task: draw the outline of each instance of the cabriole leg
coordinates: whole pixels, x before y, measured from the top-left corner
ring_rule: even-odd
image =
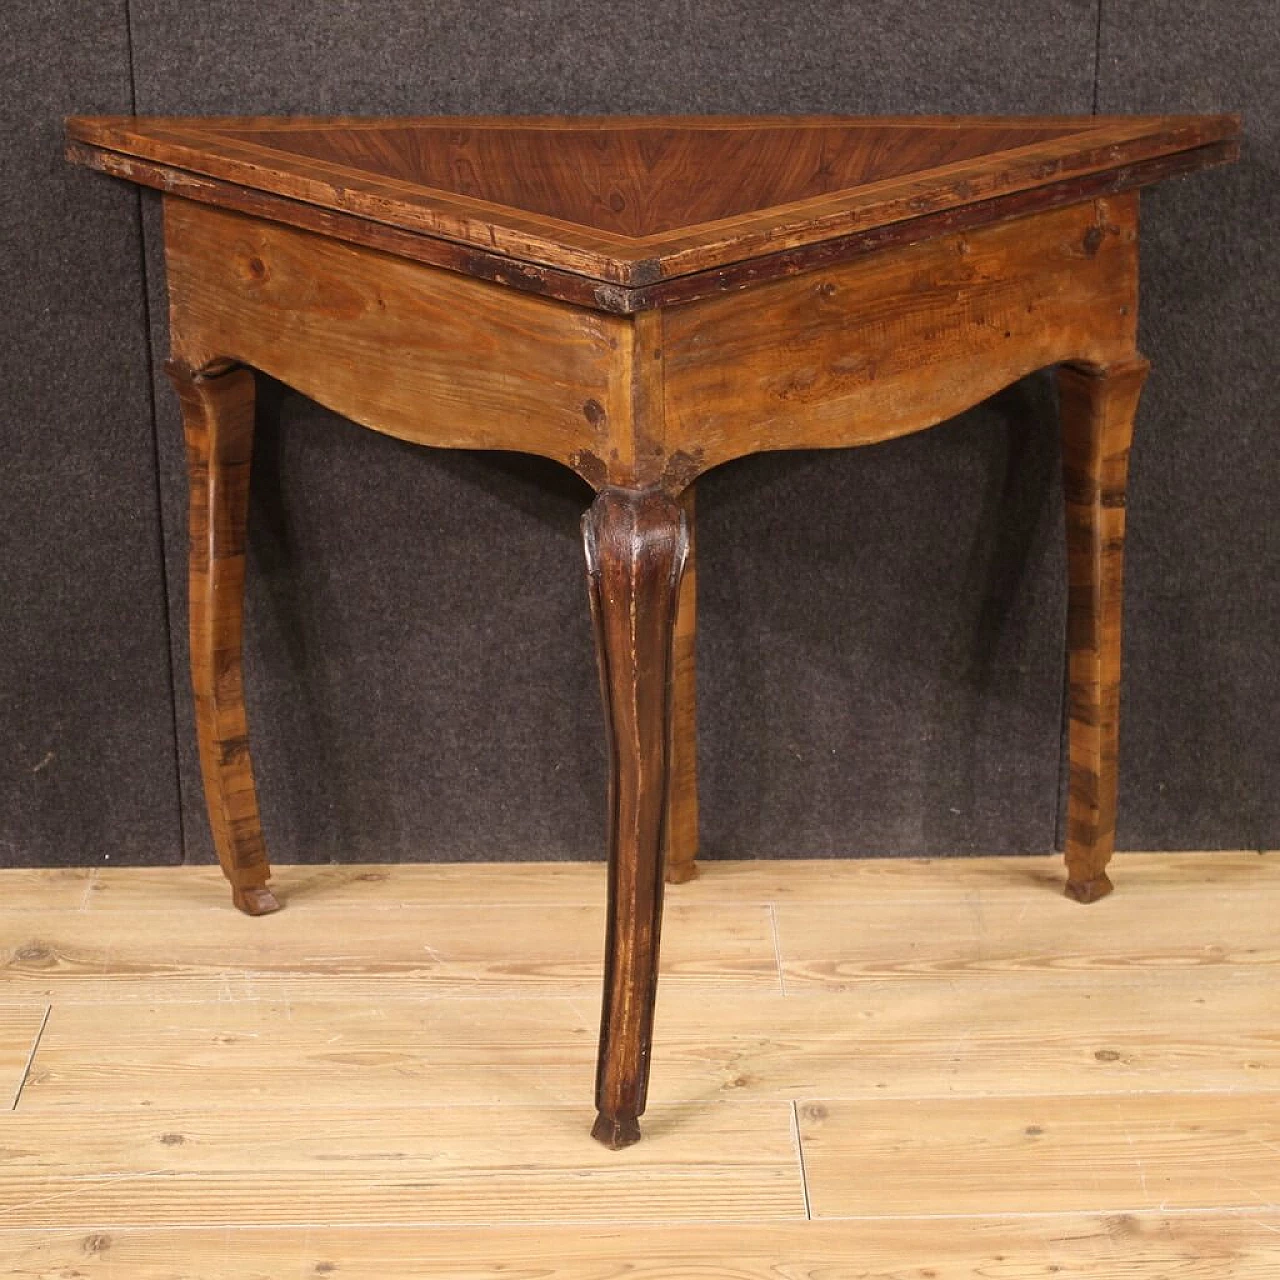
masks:
[[[251,916],[277,911],[280,904],[267,886],[270,871],[263,838],[249,744],[242,678],[242,641],[245,538],[254,425],[255,386],[253,372],[241,366],[212,375],[195,373],[174,362],[166,367],[181,399],[188,464],[190,552],[188,581],[191,673],[203,784],[217,858],[232,887],[234,905]]]
[[[596,1092],[598,1115],[592,1136],[615,1150],[638,1141],[647,1090],[657,978],[663,892],[663,851],[670,779],[674,628],[681,577],[688,549],[687,521],[680,502],[660,491],[602,490],[583,519],[583,533],[610,757],[608,914],[603,1003]]]
[[[1059,370],[1069,584],[1068,611],[1069,789],[1066,842],[1067,896],[1081,902],[1095,902],[1113,889],[1105,870],[1114,850],[1117,802],[1123,560],[1127,469],[1134,419],[1149,364],[1140,359],[1102,369],[1066,365]]]

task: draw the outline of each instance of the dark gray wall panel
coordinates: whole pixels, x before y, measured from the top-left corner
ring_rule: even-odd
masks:
[[[1048,379],[1040,376],[1009,390],[983,408],[925,434],[866,449],[751,458],[710,474],[701,488],[701,588],[706,624],[699,668],[707,711],[703,758],[707,803],[703,834],[709,853],[761,856],[1048,850],[1052,845],[1057,800],[1064,578],[1055,407]]]
[[[1101,112],[1243,110],[1247,136],[1242,164],[1153,190],[1144,200],[1142,343],[1154,366],[1142,407],[1132,477],[1120,842],[1128,848],[1280,845],[1280,716],[1280,526],[1276,515],[1280,454],[1271,390],[1280,328],[1280,280],[1276,256],[1276,214],[1280,175],[1280,18],[1273,0],[1214,6],[1171,0],[1159,5],[1105,0],[1099,103]]]
[[[745,2],[700,5],[684,0],[586,3],[546,0],[487,6],[453,0],[372,0],[364,4],[300,5],[284,0],[215,0],[196,6],[178,6],[159,0],[131,0],[140,110],[216,112],[518,113],[522,112],[1089,111],[1092,94],[1097,10],[1093,0],[1054,0],[1031,7],[1013,0],[959,0],[942,10],[921,0]]]
[[[778,455],[736,463],[705,479],[700,502],[701,682],[704,841],[709,855],[788,855],[1050,849],[1054,841],[1061,709],[1062,560],[1052,408],[1042,379],[1007,394],[997,404],[915,439],[848,453]],[[576,525],[587,491],[551,466],[515,457],[439,454],[396,444],[344,423],[291,394],[264,415],[253,506],[247,658],[250,712],[268,837],[278,860],[587,857],[602,853],[604,776],[600,721]],[[697,6],[524,4],[503,7],[501,23],[474,5],[398,3],[321,7],[228,0],[180,11],[152,0],[133,0],[139,111],[159,113],[270,112],[1088,111],[1092,95],[1096,12],[1091,1],[1026,8],[1013,2],[951,5],[944,25],[919,3]],[[175,634],[186,624],[181,590],[183,478],[174,400],[161,386],[159,435]],[[184,676],[179,679],[179,728],[190,857],[208,858]],[[159,220],[151,201],[147,223],[153,310],[163,318]]]
[[[0,65],[6,116],[0,189],[0,260],[4,265],[3,394],[0,401],[5,460],[0,472],[0,779],[0,865],[177,861],[181,855],[169,668],[139,257],[138,197],[126,187],[71,168],[62,159],[62,116],[72,112],[129,111],[131,99],[124,4],[89,6],[59,0],[38,5],[7,5]]]

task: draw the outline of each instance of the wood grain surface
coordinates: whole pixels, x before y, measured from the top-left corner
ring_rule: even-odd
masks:
[[[608,428],[626,391],[618,355],[626,321],[531,297],[367,249],[172,198],[165,208],[166,250],[174,359],[197,371],[220,359],[234,359],[265,372],[358,423],[405,440],[433,446],[523,450],[554,458],[598,481]]]
[[[316,1109],[286,1105],[260,1109],[249,1124],[227,1124],[227,1114],[204,1109],[97,1111],[92,1126],[72,1112],[14,1113],[4,1120],[7,1158],[0,1167],[0,1221],[9,1227],[160,1225],[188,1228],[237,1220],[262,1224],[377,1224],[391,1221],[489,1224],[495,1221],[610,1222],[617,1214],[619,1196],[646,1170],[645,1196],[630,1199],[629,1212],[642,1221],[804,1219],[804,1196],[789,1129],[788,1103],[708,1108],[700,1132],[683,1123],[689,1108],[654,1109],[646,1140],[627,1161],[584,1139],[577,1107],[364,1109],[326,1112],[321,1123]],[[78,1168],[65,1158],[70,1149],[78,1151]]]
[[[1077,1097],[922,1099],[900,1103],[891,1110],[875,1102],[824,1100],[805,1103],[798,1108],[811,1211],[814,1218],[919,1213],[957,1214],[1107,1209],[1176,1211],[1216,1206],[1272,1208],[1280,1199],[1280,1094],[1206,1095],[1190,1094],[1093,1098],[1084,1106]],[[961,1165],[967,1172],[962,1184],[953,1173]]]
[[[830,1098],[889,1100],[948,1095],[1013,1096],[1280,1090],[1280,1054],[1274,1041],[1280,996],[1269,973],[1229,964],[1155,970],[1067,972],[1043,968],[968,975],[958,992],[928,978],[870,979],[841,990],[724,988],[710,1001],[706,991],[680,981],[664,987],[650,1097],[653,1105]],[[289,1103],[303,1077],[309,1106],[320,1107],[581,1105],[594,1072],[598,1007],[593,995],[403,997],[402,987],[380,1002],[330,998],[324,977],[299,979],[289,1000],[229,998],[216,1002],[156,1001],[131,1007],[58,1000],[40,1038],[39,1058],[22,1091],[23,1110],[202,1107],[234,1110],[244,1102],[244,1080],[270,1105]]]
[[[692,458],[697,471],[763,449],[861,446],[927,427],[953,416],[1035,369],[1072,357],[1101,365],[1122,360],[1134,351],[1137,314],[1137,202],[1133,195],[1088,203],[940,238],[758,287],[747,295],[707,300],[662,312],[667,449]]]
[[[872,901],[898,906],[954,898],[1024,902],[1028,894],[1053,895],[1061,890],[1061,864],[1056,854],[969,856],[962,858],[909,858],[710,860],[708,876],[680,897],[692,903],[780,904],[788,902],[834,903]],[[388,909],[415,906],[471,905],[480,900],[490,906],[540,905],[598,906],[604,895],[607,870],[603,862],[348,864],[281,864],[274,869],[277,889],[283,899],[304,904],[307,910]],[[1122,877],[1140,897],[1190,893],[1195,896],[1238,899],[1243,907],[1259,890],[1259,878],[1273,874],[1272,855],[1251,851],[1148,853],[1121,851],[1114,856]],[[211,866],[80,869],[85,881],[77,899],[88,910],[128,912],[225,909],[224,881]],[[0,869],[0,891],[7,893],[4,910],[52,910],[65,903],[63,872]]]
[[[689,542],[683,506],[657,489],[639,493],[603,488],[583,520],[583,533],[609,754],[608,932],[606,942],[603,1008],[596,1091],[599,1115],[593,1134],[614,1150],[639,1141],[638,1117],[644,1113],[648,1086],[663,910],[664,867],[670,807],[674,639],[681,580]]]
[[[528,262],[477,246],[430,236],[361,217],[73,141],[66,148],[67,159],[92,169],[198,203],[244,213],[488,281],[612,314],[627,315],[723,294],[818,267],[827,267],[888,248],[919,243],[936,236],[1121,193],[1237,159],[1240,145],[1231,138],[1050,184],[1015,191],[972,204],[951,206],[788,249],[774,249],[718,267],[710,267],[643,285],[618,285],[564,269]]]
[[[671,754],[666,833],[666,878],[669,883],[685,883],[696,876],[699,839],[696,635],[697,625],[695,488],[691,484],[681,496],[687,534],[686,554],[679,592],[673,644],[673,696]]]
[[[1271,973],[1280,963],[1280,941],[1265,922],[1243,912],[1237,928],[1218,929],[1207,924],[1188,939],[1184,923],[1164,909],[1085,912],[1065,910],[1051,893],[1027,896],[1019,906],[1016,923],[985,914],[982,897],[964,904],[953,898],[919,902],[913,909],[911,935],[896,934],[892,916],[874,904],[812,905],[780,902],[775,909],[786,991],[854,989],[863,982],[927,978],[958,988],[970,978],[1036,969],[1080,976],[1108,971],[1131,976],[1190,966],[1243,966]],[[1231,894],[1222,903],[1240,900]]]
[[[268,887],[270,871],[262,830],[248,734],[242,663],[243,608],[246,536],[255,407],[255,380],[250,369],[220,369],[208,377],[196,367],[175,359],[166,366],[181,403],[187,458],[189,530],[188,580],[190,669],[204,797],[216,852],[233,892],[233,904],[250,915],[269,914],[280,906]]]
[[[310,120],[81,117],[67,122],[75,158],[93,163],[83,146],[223,181],[537,264],[631,287],[828,240],[892,223],[1235,141],[1240,122],[1233,116],[1045,118],[717,118]]]
[[[636,240],[797,203],[1080,133],[1080,124],[1043,125],[1015,120],[966,127],[925,127],[905,122],[753,124],[740,120],[722,129],[713,120],[650,126],[620,123],[611,129],[550,128],[518,125],[472,129],[463,122],[446,125],[389,123],[365,128],[308,127],[296,121],[281,129],[259,122],[248,128],[220,127],[217,137],[394,181],[398,188],[427,188]]]
[[[0,1005],[0,1108],[14,1107],[28,1076],[28,1068],[49,1011],[46,1004],[31,1003],[16,1005]]]
[[[1066,852],[1069,897],[1087,903],[1107,894],[1112,886],[1105,869],[1114,849],[1118,787],[1123,562],[1128,462],[1139,398],[1149,370],[1148,362],[1138,358],[1105,368],[1065,366],[1058,371],[1068,566],[1068,670],[1069,762]]]
[[[758,1280],[1031,1280],[1112,1280],[1124,1274],[1184,1280],[1272,1280],[1280,1263],[1280,1213],[1268,1208],[1230,1212],[1055,1214],[1014,1217],[869,1220],[600,1227],[529,1224],[476,1227],[307,1228],[72,1231],[15,1231],[0,1239],[18,1276],[58,1280],[72,1271],[91,1280],[114,1280],[123,1273],[133,1280],[257,1280],[262,1276],[322,1276],[335,1272],[349,1280],[500,1280],[530,1272],[548,1280],[688,1280],[689,1276]]]
[[[1263,951],[1280,896],[1275,855],[1117,855],[1127,890],[1082,913],[1060,900],[1050,858],[708,864],[672,907],[665,957],[679,970],[691,945],[712,961],[746,906],[779,919],[778,954],[788,988],[667,985],[655,1035],[658,1049],[644,1143],[616,1156],[586,1137],[581,1101],[594,1065],[595,989],[567,970],[538,993],[459,984],[431,995],[394,977],[410,939],[446,951],[472,937],[474,972],[503,973],[527,959],[597,951],[602,913],[573,902],[598,889],[603,867],[373,867],[278,867],[276,881],[291,910],[258,921],[213,908],[216,869],[100,869],[81,907],[57,907],[65,876],[0,871],[0,946],[30,969],[41,960],[31,945],[56,917],[117,976],[113,1002],[88,1001],[75,968],[46,962],[48,1023],[18,1026],[32,1061],[15,1110],[0,1112],[0,1272],[40,1280],[69,1275],[169,1280],[253,1280],[266,1274],[498,1278],[535,1269],[550,1280],[679,1280],[702,1274],[756,1280],[931,1278],[1269,1280],[1280,1263],[1277,995]],[[299,922],[283,949],[301,962],[287,987],[255,999],[243,940]],[[790,979],[801,970],[842,964],[861,936],[880,974],[822,990]],[[939,933],[954,977],[894,972],[892,957]],[[224,987],[196,1000],[183,975],[222,950]],[[1063,944],[1050,913],[1076,936],[1068,965],[1042,962]],[[132,946],[151,934],[170,967],[160,974]],[[494,891],[537,910],[495,909]]]
[[[62,908],[76,911],[84,906],[94,884],[95,868],[85,866],[65,868],[0,868],[0,911]]]
[[[479,912],[429,905],[351,917],[338,929],[317,929],[309,913],[286,911],[257,923],[234,912],[172,909],[148,920],[144,931],[122,911],[77,913],[28,911],[4,916],[0,968],[7,1000],[41,1002],[54,990],[77,1000],[219,999],[258,996],[291,999],[308,978],[327,973],[334,999],[432,998],[442,995],[535,995],[573,989],[594,1003],[598,995],[606,913],[602,894],[592,905],[541,906],[538,925],[525,941],[544,940],[521,953],[496,949],[498,938],[522,936],[522,923],[531,913],[524,904],[489,905]],[[663,974],[666,985],[691,982],[709,991],[746,985],[776,992],[778,980],[769,909],[756,903],[708,912],[675,903],[668,910]]]

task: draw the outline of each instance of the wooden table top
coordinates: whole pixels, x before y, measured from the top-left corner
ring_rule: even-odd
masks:
[[[118,176],[569,300],[626,313],[800,270],[876,248],[1108,193],[1236,158],[1240,123],[1235,115],[1133,117],[889,117],[245,118],[73,117],[67,124],[70,158]]]

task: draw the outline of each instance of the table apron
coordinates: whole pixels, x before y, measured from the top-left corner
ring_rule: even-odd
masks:
[[[920,430],[952,417],[1037,368],[1068,361],[1102,367],[1134,358],[1137,314],[1137,194],[1130,193],[1010,220],[975,231],[960,232],[663,313],[665,435],[669,450],[695,457],[699,471],[741,455],[768,449],[859,446]]]
[[[261,370],[362,426],[420,444],[441,447],[517,450],[549,456],[597,480],[612,425],[630,414],[626,373],[631,321],[547,299],[292,227],[170,196],[165,199],[165,235],[173,359],[195,371],[228,360]]]
[[[597,487],[683,489],[704,471],[732,458],[770,449],[858,446],[927,428],[968,408],[1034,369],[1065,361],[1103,368],[1134,358],[1137,315],[1137,194],[1129,192],[958,232],[710,299],[625,318],[542,298],[322,235],[172,196],[166,197],[166,247],[174,360],[195,371],[229,360],[261,370],[363,426],[424,445],[525,451],[557,459]]]

